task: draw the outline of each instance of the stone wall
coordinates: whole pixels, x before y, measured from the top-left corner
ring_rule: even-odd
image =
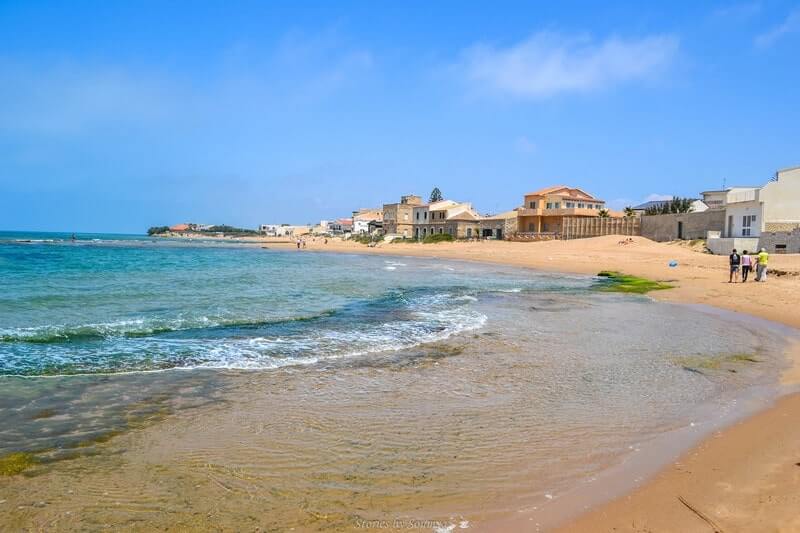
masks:
[[[683,225],[681,238],[689,240],[694,239],[706,239],[709,231],[724,232],[726,214],[724,210],[718,209],[711,209],[706,211],[697,213],[670,214],[646,216],[641,216],[641,235],[652,240],[662,242],[675,240],[679,239],[679,221]]]
[[[759,249],[763,247],[770,253],[800,253],[800,228],[796,228],[790,232],[765,232],[761,234],[758,245]]]

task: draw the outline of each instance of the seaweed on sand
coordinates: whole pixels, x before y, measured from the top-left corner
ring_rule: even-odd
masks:
[[[596,288],[598,290],[608,292],[616,292],[636,294],[645,294],[651,291],[658,290],[663,290],[673,288],[673,285],[644,278],[629,275],[614,271],[602,271],[598,273],[598,277],[604,278],[604,283]]]

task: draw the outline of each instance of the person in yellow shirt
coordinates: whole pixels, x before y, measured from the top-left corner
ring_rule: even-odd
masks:
[[[765,248],[762,248],[760,252],[756,255],[757,265],[757,270],[756,281],[761,281],[766,282],[767,278],[767,267],[769,256]]]

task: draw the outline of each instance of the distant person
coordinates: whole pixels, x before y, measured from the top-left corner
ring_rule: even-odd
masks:
[[[324,244],[326,245],[328,244],[328,240],[326,237],[324,240]]]
[[[301,247],[301,240],[299,239],[296,240],[296,244],[298,251]]]
[[[739,271],[741,260],[741,256],[738,254],[736,249],[734,248],[729,256],[730,273],[729,278],[729,283],[734,283],[738,282]]]
[[[767,282],[767,267],[769,256],[765,248],[761,248],[761,250],[756,257],[757,262],[756,281]]]
[[[302,241],[302,248],[305,249],[306,247],[306,241],[304,238]]]
[[[741,257],[742,283],[747,282],[748,276],[752,269],[753,261],[753,257],[749,254],[747,250],[744,250]]]
[[[77,240],[76,237],[75,233],[72,233],[71,237],[71,241],[74,242]]]

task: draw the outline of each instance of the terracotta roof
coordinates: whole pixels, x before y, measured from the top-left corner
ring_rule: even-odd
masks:
[[[594,201],[602,201],[582,189],[575,187],[571,187],[564,185],[558,185],[538,190],[538,191],[528,193],[524,196],[541,196],[549,194],[565,189],[569,191],[571,197],[572,195],[572,191],[576,191],[586,196],[590,199]]]
[[[187,224],[176,224],[178,225],[171,226],[169,229],[172,231],[185,231],[189,230],[189,225]]]

